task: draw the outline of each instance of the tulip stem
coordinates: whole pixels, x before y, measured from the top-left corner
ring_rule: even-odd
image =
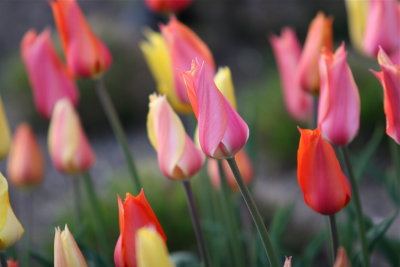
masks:
[[[207,250],[206,248],[204,236],[200,225],[200,220],[194,201],[193,193],[191,187],[190,182],[188,181],[184,181],[183,184],[187,198],[188,203],[192,221],[194,228],[201,257],[204,263],[204,267],[209,267],[211,266]]]
[[[341,153],[344,160],[344,164],[346,168],[352,188],[353,198],[355,205],[356,215],[358,226],[361,243],[362,253],[364,265],[366,267],[370,267],[369,259],[367,242],[366,235],[365,224],[362,209],[358,188],[356,179],[353,171],[349,153],[347,146],[339,146],[339,150]]]
[[[268,257],[269,262],[271,267],[279,267],[277,256],[276,255],[264,223],[259,211],[256,206],[255,202],[241,175],[236,162],[234,158],[227,158],[227,162],[228,162],[238,184],[242,195],[259,233]]]
[[[400,145],[399,145],[395,142],[392,140],[390,140],[391,146],[391,150],[392,158],[395,170],[395,177],[399,178],[400,176]]]
[[[333,214],[328,216],[329,218],[329,223],[331,239],[332,247],[331,245],[332,251],[333,261],[335,261],[337,255],[337,251],[339,246],[339,241],[337,227],[336,221],[335,214]]]
[[[6,267],[8,266],[5,253],[4,251],[0,251],[0,259],[1,267]]]
[[[135,166],[134,159],[129,147],[129,144],[125,133],[114,106],[108,93],[102,78],[98,78],[96,81],[96,86],[97,92],[104,110],[113,130],[119,144],[124,153],[125,159],[129,169],[131,177],[137,192],[139,192],[142,187],[137,170]]]
[[[80,225],[82,216],[81,203],[81,197],[80,183],[79,179],[76,178],[78,177],[72,177],[73,189],[74,196],[74,200],[76,216],[76,220],[77,226]]]

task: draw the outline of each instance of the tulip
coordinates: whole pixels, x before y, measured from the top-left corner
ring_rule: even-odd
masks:
[[[395,0],[370,0],[369,5],[370,3],[364,38],[364,52],[370,56],[376,56],[380,46],[389,54],[395,53],[400,47],[399,34],[400,36],[400,4]]]
[[[18,261],[17,261],[10,259],[8,260],[7,261],[7,267],[19,267],[19,265]]]
[[[142,189],[138,196],[135,197],[128,193],[126,195],[124,203],[123,204],[119,196],[118,199],[120,232],[120,234],[114,252],[114,260],[116,267],[134,267],[138,266],[136,261],[137,259],[136,245],[137,231],[141,228],[147,226],[153,227],[166,243],[166,237],[162,228],[156,216],[148,202]]]
[[[166,177],[176,180],[183,180],[191,177],[200,170],[204,161],[204,157],[201,151],[198,150],[190,138],[186,133],[182,123],[179,118],[168,103],[165,96],[158,96],[154,94],[150,96],[149,111],[147,121],[147,130],[149,138],[158,155],[158,162],[161,170]]]
[[[304,90],[314,94],[317,94],[319,90],[319,85],[318,62],[321,49],[324,48],[328,50],[332,50],[333,42],[332,24],[333,20],[332,18],[328,18],[320,11],[311,23],[308,32],[303,50],[298,64],[298,68],[297,75],[296,79],[299,79],[300,85]]]
[[[177,12],[182,10],[186,8],[191,4],[192,0],[145,0],[145,3],[150,10],[157,13],[164,13]]]
[[[6,157],[9,151],[10,147],[11,139],[11,135],[10,130],[8,125],[8,121],[5,113],[1,97],[0,98],[0,160]]]
[[[44,174],[44,164],[43,155],[39,144],[30,126],[26,123],[21,123],[18,127],[14,136],[7,167],[9,180],[15,187],[27,187],[36,185],[42,181]]]
[[[351,191],[349,183],[342,171],[333,148],[329,143],[322,138],[320,129],[310,130],[299,128],[301,135],[298,151],[298,162],[297,175],[299,184],[303,194],[305,203],[312,209],[317,212],[324,215],[331,215],[339,211],[347,205],[351,197]]]
[[[137,231],[136,236],[136,245],[137,267],[154,267],[158,266],[167,267],[173,267],[175,266],[171,261],[169,257],[167,248],[165,243],[163,239],[159,233],[150,227],[142,227]]]
[[[250,159],[244,149],[242,149],[235,155],[235,159],[238,165],[241,174],[245,183],[249,185],[254,176],[253,167]],[[207,170],[214,188],[219,189],[220,187],[220,177],[219,173],[217,160],[213,159],[208,159],[207,166]],[[236,182],[234,175],[227,162],[223,160],[222,165],[224,174],[227,180],[228,184],[231,189],[235,191],[239,191],[239,188]]]
[[[74,238],[69,230],[67,224],[62,232],[58,226],[55,230],[54,249],[54,267],[86,267],[88,266],[85,259],[82,254]]]
[[[154,32],[149,30],[145,32],[148,41],[141,42],[140,47],[145,57],[147,63],[150,69],[152,74],[156,81],[157,89],[160,94],[165,94],[172,106],[177,112],[182,113],[191,113],[191,107],[189,103],[185,103],[180,100],[175,89],[172,67],[171,59],[169,53],[168,48],[164,39],[160,33]]]
[[[373,72],[379,80],[382,85],[384,93],[384,109],[386,117],[386,131],[387,135],[391,137],[397,144],[400,144],[400,65],[393,64],[393,63],[385,52],[383,48],[380,48],[378,55],[378,61],[382,71],[380,72]]]
[[[333,266],[334,267],[351,267],[351,265],[347,255],[346,251],[343,247],[339,247],[337,251],[337,254],[335,262]]]
[[[286,257],[285,259],[284,266],[282,267],[291,267],[292,266],[291,261],[292,263],[292,257]]]
[[[290,28],[283,29],[280,37],[276,36],[271,36],[270,41],[277,63],[280,74],[286,108],[291,116],[298,121],[305,121],[309,119],[312,109],[312,97],[302,89],[296,76],[293,75],[297,70],[301,54],[301,46],[294,31]]]
[[[235,95],[235,91],[232,79],[231,71],[230,71],[229,67],[221,67],[223,68],[219,68],[217,73],[214,77],[214,81],[216,86],[220,92],[221,92],[235,110],[237,107]]]
[[[207,75],[204,63],[200,65],[198,61],[194,60],[190,71],[182,73],[187,89],[189,99],[198,122],[199,132],[199,140],[201,148],[206,155],[213,158],[225,158],[232,157],[240,150],[241,150],[247,141],[249,134],[248,126],[228,101],[217,88],[211,77]]]
[[[10,204],[8,192],[8,185],[7,181],[0,172],[0,251],[5,249],[15,244],[21,237],[24,232],[24,230],[14,213]]]
[[[352,44],[360,51],[363,51],[363,41],[368,12],[369,0],[345,0],[346,7],[348,22],[349,33]]]
[[[60,35],[67,64],[68,69],[74,76],[81,77],[96,77],[101,75],[110,67],[112,60],[111,54],[108,49],[96,36],[92,31],[76,1],[77,0],[59,0],[50,2],[56,24]]]
[[[354,80],[351,70],[346,61],[347,55],[345,49],[344,42],[336,51],[334,55],[330,51],[324,50],[320,57],[319,70],[321,82],[321,92],[319,100],[318,122],[323,136],[332,143],[336,145],[345,145],[351,142],[357,134],[359,128],[360,108],[360,99],[357,86]]]
[[[56,102],[63,98],[68,98],[76,106],[78,99],[78,91],[74,81],[70,76],[66,68],[59,58],[53,46],[49,30],[45,30],[39,35],[32,29],[25,34],[21,43],[21,52],[23,61],[24,61],[28,76],[32,89],[36,107],[39,113],[46,118],[50,118]]]
[[[48,146],[51,158],[56,168],[63,173],[75,174],[84,172],[91,168],[95,161],[95,156],[88,140],[84,132],[78,115],[69,101],[65,99],[58,101],[51,119],[48,136]]]
[[[177,95],[181,102],[189,104],[189,101],[185,85],[182,79],[181,72],[190,69],[191,61],[196,58],[201,62],[204,61],[204,70],[207,76],[213,77],[215,73],[215,65],[213,57],[207,46],[192,30],[180,22],[174,17],[172,17],[169,23],[161,26],[161,32],[167,45],[170,54],[172,66],[171,64],[173,75],[174,85]]]

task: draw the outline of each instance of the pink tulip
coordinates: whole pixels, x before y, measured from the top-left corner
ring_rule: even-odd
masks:
[[[226,158],[234,156],[246,143],[249,135],[249,131],[248,126],[227,100],[217,88],[213,80],[213,76],[208,76],[204,62],[200,65],[198,61],[194,60],[190,71],[182,73],[187,89],[189,99],[198,122],[199,134],[199,140],[201,148],[206,155],[213,158]]]
[[[298,81],[294,75],[296,73],[301,54],[301,46],[294,31],[290,28],[286,28],[282,30],[281,36],[271,36],[270,41],[277,63],[281,78],[281,81],[286,107],[290,115],[295,119],[299,121],[305,121],[310,118],[312,107],[312,97],[307,93],[303,91]]]
[[[394,139],[397,144],[400,144],[400,66],[393,63],[385,52],[383,48],[380,48],[378,55],[378,61],[382,71],[380,72],[374,72],[374,73],[381,83],[384,90],[384,109],[386,117],[386,131],[387,135]]]
[[[354,80],[351,70],[346,61],[347,55],[345,49],[344,42],[333,55],[330,51],[325,50],[321,55],[319,63],[321,83],[321,93],[319,101],[318,123],[321,129],[322,135],[333,144],[338,145],[345,145],[351,142],[357,134],[359,128],[360,108],[360,99],[357,86]]]
[[[68,98],[75,106],[78,100],[78,91],[74,81],[69,75],[66,68],[61,62],[52,44],[49,30],[45,30],[39,35],[32,29],[25,34],[21,43],[21,54],[26,67],[29,80],[31,84],[36,107],[39,113],[46,118],[50,118],[54,107],[57,101],[63,98]]]

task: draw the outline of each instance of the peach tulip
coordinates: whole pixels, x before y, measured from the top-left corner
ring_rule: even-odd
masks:
[[[88,266],[85,259],[69,229],[67,224],[62,232],[58,226],[55,230],[54,247],[54,267],[86,267]]]

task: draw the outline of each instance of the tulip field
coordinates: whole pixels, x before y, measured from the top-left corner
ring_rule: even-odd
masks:
[[[354,266],[371,267],[400,266],[400,52],[400,0],[331,0],[324,6],[307,0],[302,7],[293,1],[245,1],[155,0],[115,1],[51,0],[43,3],[21,3],[9,1],[0,4],[2,10],[21,8],[12,19],[0,10],[8,22],[15,20],[15,33],[0,45],[0,211],[0,267],[87,267],[262,267]]]

